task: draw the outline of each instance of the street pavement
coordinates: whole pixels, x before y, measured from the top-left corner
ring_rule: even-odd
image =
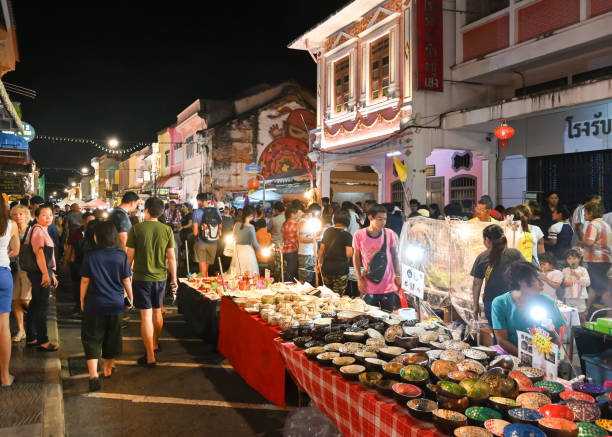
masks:
[[[80,338],[80,319],[70,316],[73,306],[70,292],[63,287],[58,290],[58,321],[61,347],[62,373],[66,435],[70,437],[93,436],[117,437],[122,436],[168,436],[191,435],[214,436],[280,436],[289,410],[272,405],[246,384],[224,359],[212,346],[193,336],[181,315],[176,313],[176,308],[168,306],[175,313],[166,316],[161,341],[161,351],[157,354],[158,365],[154,370],[137,366],[136,361],[143,353],[144,349],[139,336],[139,318],[137,312],[130,312],[127,327],[123,331],[123,353],[117,363],[117,370],[111,379],[101,379],[102,390],[89,394],[87,370]]]

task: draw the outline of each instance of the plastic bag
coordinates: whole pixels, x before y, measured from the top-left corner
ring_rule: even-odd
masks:
[[[342,437],[333,422],[318,409],[313,406],[302,408],[297,408],[288,414],[283,431],[283,437]]]

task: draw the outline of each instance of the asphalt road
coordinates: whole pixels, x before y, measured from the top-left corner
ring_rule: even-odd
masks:
[[[186,435],[209,436],[280,436],[289,411],[273,406],[247,385],[225,360],[209,345],[193,336],[181,315],[175,312],[165,317],[157,368],[147,369],[137,365],[136,360],[143,355],[144,349],[139,336],[138,313],[130,313],[128,326],[123,332],[123,353],[118,362],[116,374],[110,379],[101,379],[102,389],[91,394],[88,390],[88,378],[80,336],[80,320],[70,315],[72,311],[71,294],[65,289],[70,283],[67,277],[58,291],[58,316],[61,350],[66,431],[68,437],[95,436],[115,437],[124,436],[175,436]]]

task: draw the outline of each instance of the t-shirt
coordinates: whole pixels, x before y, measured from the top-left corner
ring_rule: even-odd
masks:
[[[314,246],[312,242],[307,243],[301,242],[298,237],[298,255],[314,256]],[[307,240],[312,241],[313,237],[312,233],[307,231],[308,226],[307,224],[308,218],[303,218],[298,223],[298,227],[299,237],[309,239]]]
[[[551,226],[548,231],[548,239],[556,239],[556,243],[550,250],[557,259],[564,259],[566,251],[572,247],[572,240],[574,232],[571,226],[566,222],[557,222]]]
[[[512,287],[504,280],[504,274],[510,264],[515,261],[521,260],[525,260],[521,253],[517,249],[507,248],[503,253],[500,259],[492,269],[488,279],[485,278],[489,262],[490,248],[480,254],[475,260],[470,275],[476,278],[485,280],[485,286],[483,298],[483,302],[491,302],[497,297],[509,291]]]
[[[387,213],[387,219],[385,227],[391,229],[395,232],[398,237],[401,236],[402,229],[403,225],[403,221],[402,218],[396,215],[389,213]]]
[[[283,223],[281,227],[281,231],[283,236],[283,240],[282,253],[290,253],[298,251],[298,222],[295,220],[288,220]]]
[[[543,272],[547,279],[553,282],[559,283],[560,287],[564,276],[562,272],[558,270],[552,270],[547,272]],[[543,282],[543,289],[542,293],[547,295],[556,300],[557,299],[556,288],[551,287],[547,282]]]
[[[172,229],[168,226],[156,220],[154,221],[147,221],[134,225],[128,233],[127,247],[135,249],[134,264],[134,280],[153,282],[159,282],[167,279],[166,255],[166,249],[175,247],[175,241]]]
[[[528,225],[529,229],[530,234],[531,233],[533,240],[533,248],[532,257],[536,260],[538,265],[539,265],[538,251],[538,242],[544,237],[544,233],[543,232],[538,226],[534,225]]]
[[[30,233],[30,243],[35,254],[42,247],[46,246],[55,248],[53,240],[46,229],[40,225],[36,224],[31,228]],[[55,249],[52,259],[52,270],[56,270]]]
[[[397,247],[397,238],[395,233],[391,229],[384,228],[386,239],[387,248],[386,252],[387,256],[387,266],[382,281],[378,284],[373,283],[364,277],[366,288],[368,294],[380,294],[393,292],[398,290],[394,280],[395,271],[391,252],[391,248]],[[353,237],[353,248],[360,251],[364,272],[367,271],[368,265],[373,256],[382,248],[383,242],[383,234],[382,232],[376,237],[371,236],[366,228],[356,231]]]
[[[508,340],[515,345],[517,345],[518,339],[517,331],[529,332],[537,322],[530,317],[529,312],[524,310],[520,311],[516,306],[509,291],[495,298],[492,304],[492,315],[493,329],[502,330],[507,330]],[[566,323],[558,307],[553,299],[546,295],[541,294],[532,297],[526,308],[532,308],[535,306],[541,306],[546,310],[547,318],[551,319],[554,326],[557,331]]]
[[[224,238],[227,234],[231,234],[234,226],[234,220],[231,216],[222,215],[222,232],[221,234]]]
[[[598,218],[591,221],[586,229],[585,236],[585,240],[589,240],[595,243],[591,246],[585,246],[583,252],[585,262],[597,262],[608,263],[612,261],[610,246],[612,246],[612,230],[609,225],[600,218]]]
[[[564,268],[562,273],[565,279],[564,296],[567,299],[588,299],[588,294],[587,287],[590,286],[590,277],[587,269],[581,266],[579,266],[574,269],[567,267]]]
[[[132,226],[128,213],[120,207],[115,207],[110,214],[109,219],[115,226],[118,233],[125,232],[129,232]]]
[[[82,213],[76,213],[72,211],[68,213],[66,217],[66,221],[68,222],[69,228],[71,230],[81,226],[82,222]]]
[[[193,216],[192,223],[198,225],[198,229],[200,228],[203,220],[204,214],[203,208],[199,208],[193,211]],[[202,239],[198,236],[196,241],[199,243],[208,244],[217,244],[216,240],[211,241]],[[223,222],[222,217],[218,210],[215,210],[219,216],[222,224]],[[221,232],[223,232],[223,226],[221,226]]]
[[[89,286],[84,301],[84,312],[99,315],[115,315],[123,311],[124,305],[124,289],[123,280],[130,277],[132,273],[128,263],[127,254],[120,248],[107,248],[105,249],[97,249],[89,252],[85,255],[81,268],[81,276],[90,279]]]
[[[270,230],[272,241],[275,245],[280,247],[282,245],[283,239],[281,228],[284,222],[285,222],[285,218],[284,214],[279,214],[271,217],[268,227],[269,232]]]
[[[348,274],[349,270],[349,261],[346,256],[346,247],[351,247],[353,238],[350,233],[343,229],[331,227],[324,232],[322,242],[325,246],[322,261],[322,270],[324,275],[329,276],[336,276]]]

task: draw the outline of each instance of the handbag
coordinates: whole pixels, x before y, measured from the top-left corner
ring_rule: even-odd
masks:
[[[20,270],[19,259],[19,255],[18,255],[10,259],[10,269],[13,276],[17,275],[21,269]],[[22,247],[29,231],[31,227],[29,224],[23,236],[20,240],[20,248]]]
[[[382,280],[386,271],[388,262],[387,258],[386,247],[386,229],[383,228],[383,244],[380,250],[376,252],[368,264],[367,270],[365,273],[365,277],[370,281],[378,285]]]
[[[36,260],[36,256],[32,247],[31,242],[32,234],[35,228],[33,226],[30,231],[30,236],[29,241],[24,241],[20,248],[19,257],[19,265],[21,269],[29,273],[41,273]],[[43,250],[48,271],[52,271],[54,249],[53,247],[44,245]]]

